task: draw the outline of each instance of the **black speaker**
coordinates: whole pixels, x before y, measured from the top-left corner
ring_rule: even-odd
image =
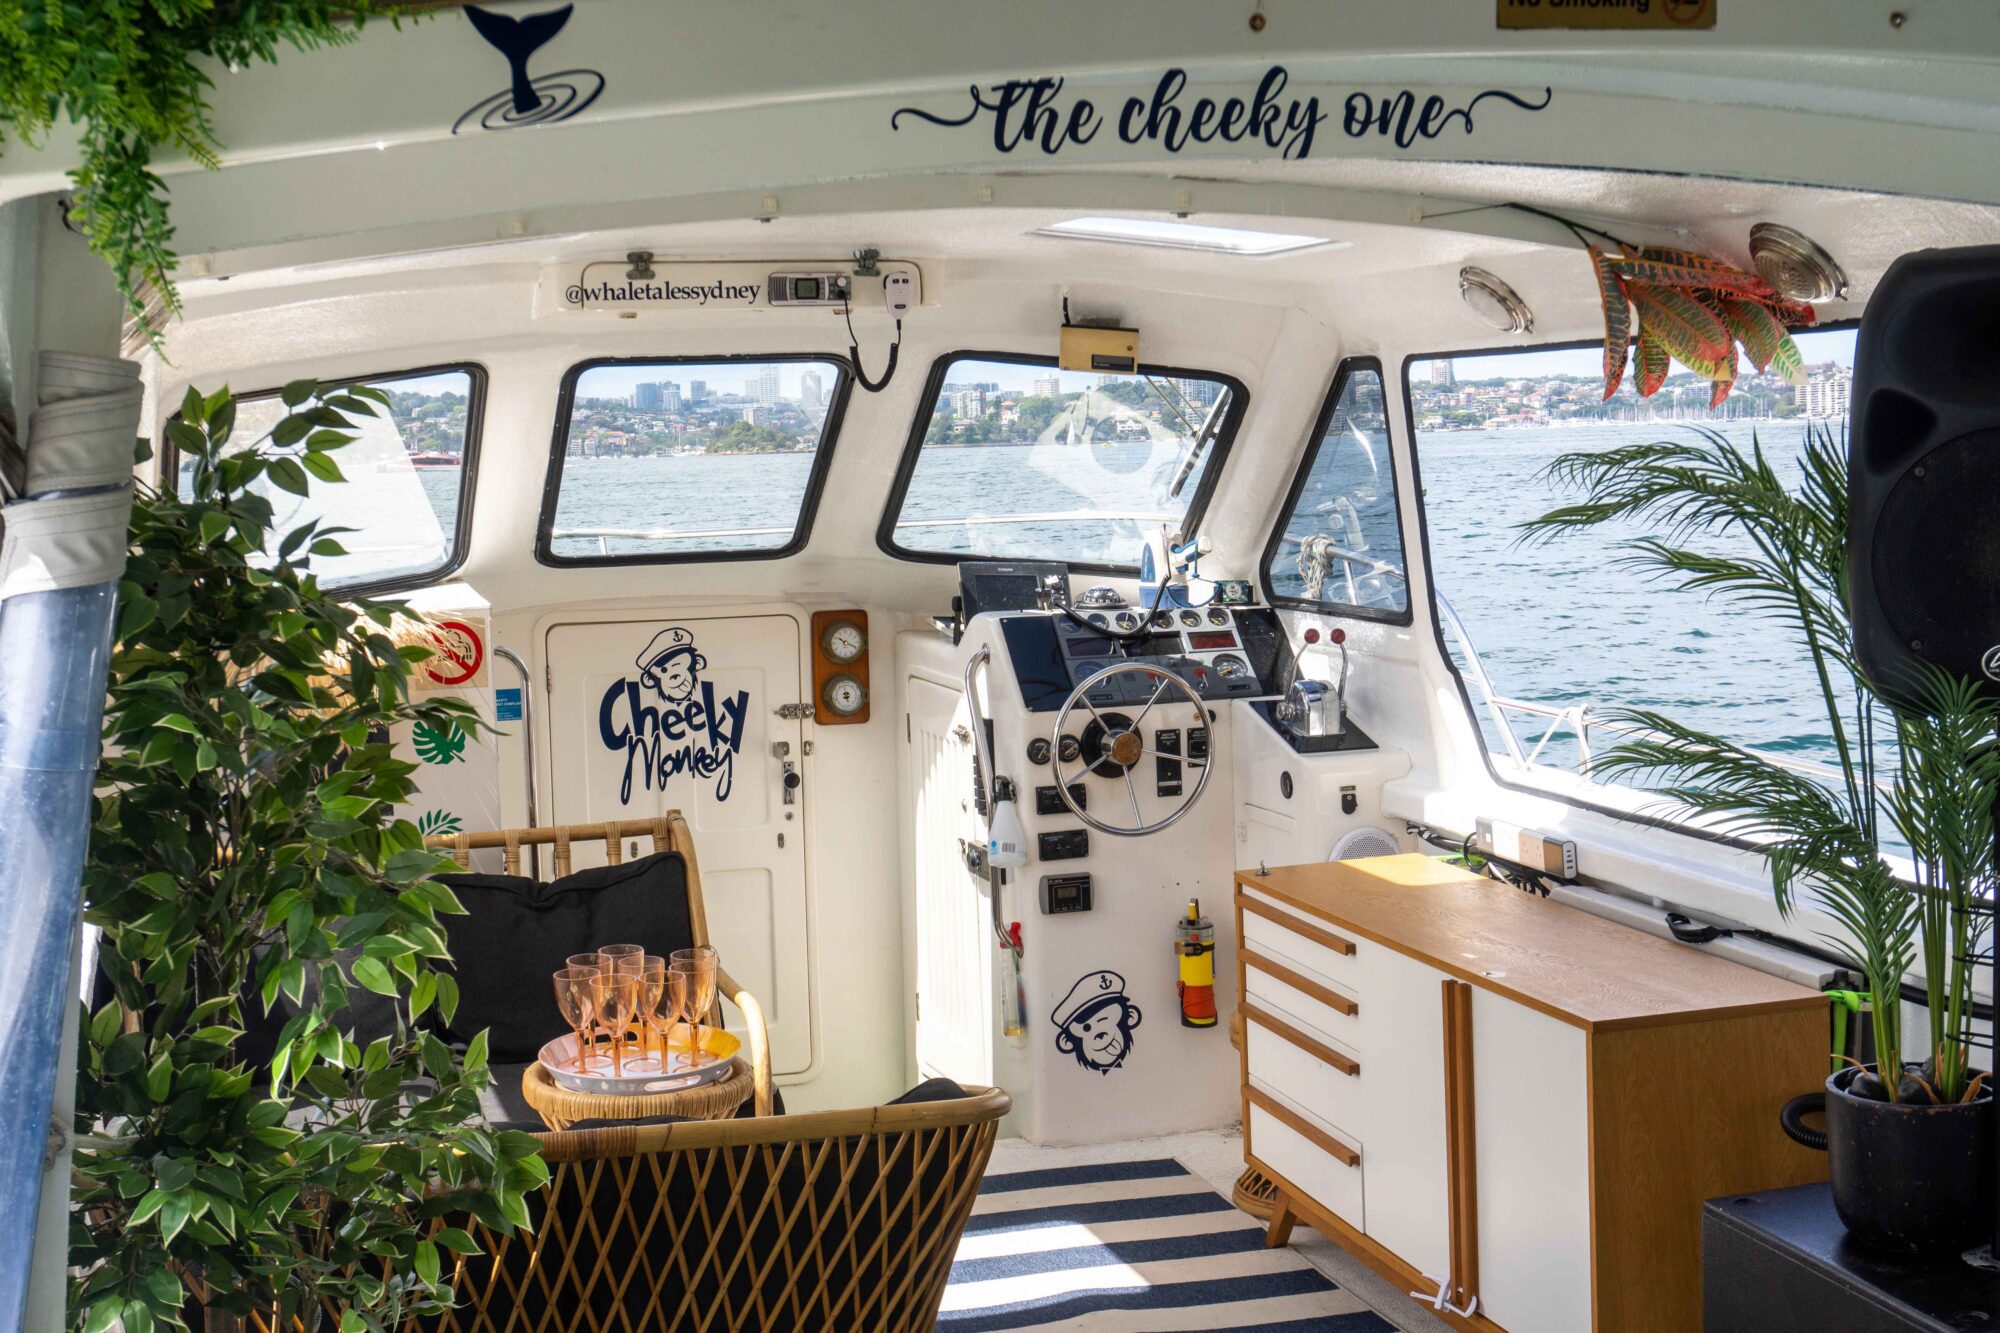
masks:
[[[1926,667],[1984,681],[2000,692],[2000,245],[1923,251],[1901,257],[1888,269],[1866,306],[1857,337],[1849,434],[1848,592],[1859,664],[1871,682],[1892,698],[1915,699]]]

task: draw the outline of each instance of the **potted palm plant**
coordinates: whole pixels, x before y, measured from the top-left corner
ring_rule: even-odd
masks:
[[[1979,917],[1971,908],[1993,887],[1995,794],[2000,787],[2000,706],[1972,683],[1937,673],[1892,700],[1868,681],[1855,659],[1846,597],[1847,479],[1845,451],[1827,429],[1811,426],[1805,437],[1797,485],[1787,486],[1755,437],[1746,450],[1713,430],[1556,459],[1549,476],[1581,497],[1524,525],[1530,539],[1625,521],[1652,527],[1624,543],[1630,563],[1691,590],[1726,597],[1788,631],[1808,657],[1837,763],[1837,779],[1825,782],[1654,710],[1626,709],[1614,718],[1643,733],[1608,750],[1593,766],[1599,775],[1637,779],[1713,828],[1754,841],[1767,858],[1776,903],[1789,918],[1803,893],[1838,926],[1826,938],[1864,979],[1874,1019],[1877,1064],[1845,1067],[1784,1110],[1785,1127],[1802,1143],[1828,1150],[1835,1203],[1850,1233],[1881,1248],[1918,1253],[1965,1246],[1990,1222],[1992,1100],[1985,1073],[1972,1069],[1962,1034],[1971,1002]],[[1903,1030],[1903,980],[1917,969],[1924,979],[1927,1029],[1914,1043]],[[1907,872],[1889,859],[1895,837],[1910,851]],[[1827,1128],[1821,1135],[1801,1118],[1823,1106]]]
[[[529,1221],[524,1195],[548,1179],[536,1139],[479,1123],[476,1092],[488,1081],[483,1033],[460,1058],[423,1027],[426,1014],[455,1007],[439,915],[461,909],[433,872],[451,868],[394,809],[410,795],[413,765],[394,757],[386,733],[393,723],[476,726],[464,703],[411,697],[409,671],[428,651],[399,646],[390,632],[397,606],[349,606],[320,587],[310,563],[341,552],[338,532],[309,525],[277,535],[267,492],[341,482],[336,453],[354,438],[353,420],[385,405],[375,390],[297,383],[283,391],[288,413],[261,438],[238,438],[233,397],[190,393],[167,430],[189,467],[181,488],[143,489],[136,502],[105,716],[105,752],[84,883],[87,918],[101,932],[98,964],[110,996],[82,1022],[70,1260],[72,1325],[84,1333],[180,1326],[196,1302],[210,1320],[258,1312],[272,1328],[378,1333],[451,1306],[454,1257],[475,1247],[448,1215],[468,1213],[501,1232]],[[363,1033],[353,1013],[369,997],[381,1011],[378,1033]]]

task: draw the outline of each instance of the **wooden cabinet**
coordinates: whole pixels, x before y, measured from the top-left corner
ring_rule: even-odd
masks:
[[[1294,1217],[1320,1229],[1407,1290],[1445,1299],[1444,1317],[1458,1328],[1536,1333],[1698,1329],[1701,1202],[1710,1197],[1822,1179],[1825,1159],[1791,1144],[1777,1127],[1776,1109],[1825,1077],[1827,1002],[1815,992],[1414,855],[1277,868],[1237,877],[1246,1155],[1277,1182],[1282,1201],[1272,1243],[1284,1243]]]

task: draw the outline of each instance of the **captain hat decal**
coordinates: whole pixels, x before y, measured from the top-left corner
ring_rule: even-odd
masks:
[[[1100,970],[1080,977],[1050,1016],[1057,1030],[1055,1045],[1060,1052],[1074,1056],[1080,1066],[1104,1074],[1121,1065],[1132,1050],[1133,1032],[1142,1020],[1141,1010],[1124,994],[1125,978],[1111,970]]]

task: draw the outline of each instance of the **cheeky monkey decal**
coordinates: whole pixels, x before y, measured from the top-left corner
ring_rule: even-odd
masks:
[[[607,749],[625,754],[620,802],[629,805],[636,775],[646,789],[664,791],[671,778],[683,772],[699,779],[714,779],[716,799],[727,800],[733,787],[734,759],[744,743],[749,703],[747,690],[724,696],[702,675],[708,665],[688,627],[674,626],[658,631],[634,661],[638,676],[614,681],[601,699],[599,710],[600,739]]]
[[[1050,1016],[1057,1030],[1055,1045],[1059,1051],[1073,1056],[1081,1067],[1105,1074],[1121,1065],[1133,1049],[1133,1033],[1143,1018],[1140,1009],[1124,994],[1125,980],[1120,974],[1102,969],[1078,980]]]

